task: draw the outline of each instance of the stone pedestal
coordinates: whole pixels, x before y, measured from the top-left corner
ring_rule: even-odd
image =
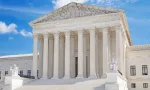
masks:
[[[6,78],[5,76],[5,81],[4,90],[14,90],[24,85],[25,84],[30,82],[31,81],[33,80],[31,79],[22,78],[18,76],[7,76]],[[8,87],[9,85],[9,89]],[[8,89],[5,89],[6,88]]]
[[[107,77],[105,86],[105,90],[128,90],[127,85],[127,80],[122,76],[118,73],[117,72],[113,72],[111,73],[107,73],[106,76]]]

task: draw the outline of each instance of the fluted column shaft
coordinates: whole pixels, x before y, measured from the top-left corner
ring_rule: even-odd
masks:
[[[83,75],[83,62],[84,58],[83,54],[84,56],[83,45],[83,31],[81,30],[82,31],[78,31],[78,76],[76,77],[81,78],[85,77]]]
[[[65,35],[65,74],[64,78],[70,78],[70,58],[71,60],[70,51],[70,32],[66,32]]]
[[[95,30],[90,30],[90,77],[92,78],[96,78],[97,77],[96,74],[96,62],[95,64],[96,60],[96,52],[95,54],[96,50],[95,37]]]
[[[84,74],[83,74],[85,79],[86,78],[88,77],[87,70],[87,59],[86,61],[87,55],[87,48],[86,44],[87,46],[86,41],[87,41],[86,38],[87,37],[85,33],[83,36],[83,54],[84,52],[83,56],[84,60],[83,61],[83,68],[84,72],[83,70]]]
[[[64,77],[65,73],[65,39],[62,33],[59,35],[59,78],[62,79]]]
[[[33,45],[34,43],[33,52],[33,65],[32,70],[33,68],[32,73],[33,71],[32,75],[36,78],[34,79],[37,79],[37,67],[38,53],[38,35],[34,35],[34,41]]]
[[[117,27],[115,28],[116,32],[116,60],[118,63],[118,71],[119,69],[122,73],[122,67],[121,69],[122,65],[122,57],[121,59],[122,55],[122,54],[121,50],[122,52],[121,42],[122,37],[121,36],[121,28],[119,27]]]
[[[71,59],[70,64],[71,62],[70,66],[71,64],[70,69],[71,73],[70,77],[73,78],[75,77],[75,59],[74,48],[75,50],[74,46],[75,40],[74,41],[74,36],[71,36],[70,45],[70,47],[71,51],[70,49]]]
[[[43,74],[42,78],[45,79],[49,78],[48,77],[48,34],[44,34],[44,46],[43,59]]]
[[[107,72],[108,72],[108,54],[109,56],[108,51],[108,32],[107,28],[105,28],[102,33],[103,33],[103,74]]]
[[[53,62],[54,58],[54,40],[53,35],[50,35],[49,42],[49,60],[48,64],[50,65],[48,65],[49,69],[48,67],[49,71],[48,69],[49,75],[48,73],[49,78],[52,78],[53,74],[53,70],[54,62],[53,64],[54,60]]]
[[[44,42],[43,38],[40,38],[40,47],[39,60],[39,64],[38,62],[39,68],[39,73],[38,71],[39,75],[38,73],[38,78],[41,78],[43,74],[43,49],[44,45],[43,47]]]
[[[55,33],[54,36],[54,73],[53,77],[54,79],[58,79],[59,77],[59,33]]]

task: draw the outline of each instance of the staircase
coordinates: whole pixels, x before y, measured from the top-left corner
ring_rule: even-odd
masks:
[[[104,84],[106,83],[106,79],[83,79],[79,78],[81,79],[55,79],[43,80],[39,80],[33,81],[15,90],[105,90]]]

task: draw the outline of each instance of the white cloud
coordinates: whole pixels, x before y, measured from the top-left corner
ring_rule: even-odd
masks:
[[[53,5],[54,3],[54,8],[59,8],[67,4],[72,2],[83,3],[90,1],[88,0],[52,0]]]
[[[67,4],[72,2],[83,3],[89,2],[93,4],[101,4],[111,6],[119,6],[123,5],[127,3],[133,3],[138,1],[140,0],[52,0],[53,5],[54,3],[54,8],[59,8]]]
[[[27,13],[40,14],[44,14],[49,13],[50,10],[44,10],[31,8],[20,7],[16,7],[4,6],[0,6],[0,9],[13,11]]]
[[[20,31],[18,30],[17,29],[17,25],[13,23],[12,23],[8,25],[4,22],[1,22],[0,20],[0,34],[6,34],[10,33],[19,34],[25,37],[32,37],[32,33],[25,30],[24,29]],[[14,37],[9,37],[9,40],[12,40],[13,38]]]
[[[32,37],[32,33],[25,30],[21,30],[20,33],[22,36],[27,37]]]
[[[0,33],[3,34],[8,33],[12,33],[10,32],[17,34],[18,33],[16,29],[17,27],[17,25],[13,23],[8,25],[7,26],[5,22],[1,22],[0,20]]]

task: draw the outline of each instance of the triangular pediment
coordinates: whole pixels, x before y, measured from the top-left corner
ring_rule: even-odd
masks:
[[[117,9],[107,8],[95,6],[96,5],[89,5],[77,3],[71,2],[73,3],[71,3],[60,8],[50,13],[35,20],[29,23],[32,24],[47,22],[55,21],[59,20],[68,19],[80,17],[92,16],[97,15],[103,14],[116,13],[121,11],[123,10]]]

